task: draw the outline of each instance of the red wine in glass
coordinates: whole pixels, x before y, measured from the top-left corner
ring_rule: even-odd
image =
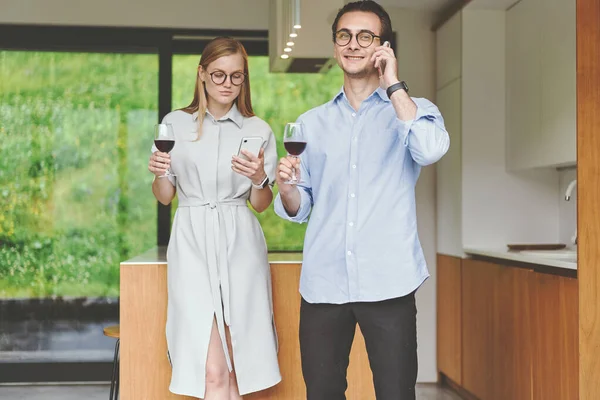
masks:
[[[168,153],[174,148],[175,142],[175,138],[173,128],[171,124],[160,123],[155,125],[155,137],[154,141],[155,145],[159,151],[163,152]],[[170,167],[162,177],[177,176],[171,172]]]
[[[289,141],[284,143],[284,146],[287,151],[290,155],[297,156],[301,155],[304,150],[305,150],[307,142],[299,142]]]
[[[156,139],[155,139],[154,143],[158,150],[162,152],[168,153],[173,149],[175,142],[174,140]]]
[[[304,125],[301,123],[287,123],[284,130],[284,146],[289,154],[296,158],[300,156],[306,148],[307,142],[305,134]],[[295,167],[294,169],[293,167],[291,179],[284,183],[296,185],[294,184],[303,183],[302,181],[297,179]]]

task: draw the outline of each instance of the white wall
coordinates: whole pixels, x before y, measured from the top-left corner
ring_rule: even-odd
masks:
[[[417,292],[418,351],[419,363],[418,382],[437,382],[436,339],[436,204],[435,185],[436,175],[435,166],[428,166],[422,170],[416,189],[417,215],[419,236],[431,276]],[[425,97],[435,102],[435,33],[429,30],[433,23],[432,13],[388,8],[387,10],[392,20],[392,27],[397,33],[397,55],[399,67],[399,79],[406,81],[409,86],[411,95],[415,97]]]
[[[560,226],[559,230],[559,242],[567,245],[568,246],[572,246],[571,237],[575,234],[577,227],[577,185],[573,190],[569,201],[565,201],[565,192],[570,182],[576,178],[577,172],[577,168],[570,168],[559,171],[560,180],[559,185],[558,199],[559,207],[559,222]]]
[[[168,2],[161,0],[130,1],[108,0],[97,2],[78,0],[0,0],[0,23],[49,24],[110,26],[200,28],[249,29],[268,29],[268,10],[269,0],[172,0]],[[417,207],[419,234],[431,276],[420,289],[417,296],[418,309],[419,373],[418,382],[433,382],[437,380],[436,353],[436,269],[435,166],[423,168],[417,187]],[[394,29],[397,33],[397,53],[399,61],[400,78],[408,83],[413,96],[435,100],[435,34],[430,30],[434,16],[429,12],[388,8]],[[245,2],[253,6],[241,6]],[[322,40],[330,41],[327,37]]]
[[[556,170],[533,170],[518,174],[508,173],[505,166],[505,64],[505,11],[467,10],[463,10],[463,89],[462,143],[463,199],[463,243],[464,247],[503,248],[509,243],[552,243],[557,241],[559,229],[557,196],[558,174]]]
[[[100,1],[84,0],[0,0],[0,23],[113,26],[128,27],[162,27],[208,29],[267,29],[269,14],[268,9],[269,0],[148,0],[104,0]]]

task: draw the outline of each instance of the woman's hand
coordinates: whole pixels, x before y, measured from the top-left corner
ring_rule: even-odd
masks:
[[[264,169],[264,150],[262,147],[259,152],[258,157],[246,150],[242,150],[242,154],[248,158],[247,160],[234,155],[232,158],[232,170],[239,174],[247,177],[256,185],[260,184],[266,176]]]
[[[148,166],[148,170],[158,177],[165,175],[167,170],[170,166],[170,155],[167,153],[156,151],[150,157]]]

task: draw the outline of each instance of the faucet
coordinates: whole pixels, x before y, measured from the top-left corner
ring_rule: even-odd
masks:
[[[569,183],[569,184],[566,190],[565,196],[565,200],[568,201],[570,200],[571,194],[577,182],[576,178]]]
[[[577,181],[578,180],[574,179],[569,184],[566,190],[565,196],[565,200],[568,201],[570,200],[572,191],[576,185]],[[573,236],[572,236],[571,240],[574,245],[577,245],[577,230]]]

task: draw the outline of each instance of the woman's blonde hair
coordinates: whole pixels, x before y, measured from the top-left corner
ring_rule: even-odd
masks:
[[[224,56],[237,54],[241,54],[244,62],[244,71],[246,78],[243,82],[239,96],[234,101],[240,113],[245,117],[251,117],[255,115],[252,108],[249,76],[248,67],[248,56],[244,47],[241,42],[233,38],[227,37],[217,37],[209,42],[203,50],[199,64],[205,72],[209,64]],[[187,107],[180,109],[191,114],[198,112],[198,135],[196,140],[200,139],[202,132],[202,127],[207,107],[207,93],[203,82],[197,73],[194,95],[192,102]]]

